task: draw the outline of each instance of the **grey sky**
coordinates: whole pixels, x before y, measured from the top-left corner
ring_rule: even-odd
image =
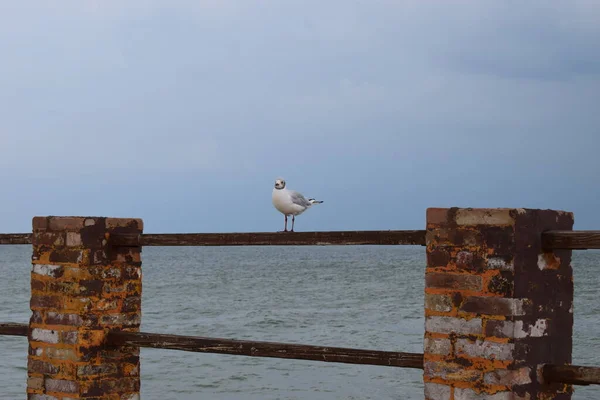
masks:
[[[274,231],[282,228],[283,218],[270,204],[273,179],[284,176],[291,188],[326,201],[297,219],[297,230],[382,229],[418,229],[424,226],[425,209],[430,206],[527,207],[573,210],[577,229],[600,229],[600,213],[596,207],[600,194],[600,1],[551,1],[341,1],[196,1],[106,0],[52,2],[3,2],[0,7],[0,165],[2,180],[0,203],[0,232],[29,231],[33,215],[94,215],[144,218],[146,232]]]

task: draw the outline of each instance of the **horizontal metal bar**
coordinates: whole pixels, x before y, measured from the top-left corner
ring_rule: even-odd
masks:
[[[600,249],[600,231],[596,230],[597,231],[549,231],[542,233],[542,244],[545,249]]]
[[[423,354],[415,353],[406,353],[333,347],[314,346],[310,345],[240,340],[162,334],[138,332],[113,331],[108,333],[108,341],[110,345],[146,347],[197,352],[261,357],[308,360],[316,361],[385,366],[423,369]]]
[[[570,365],[545,365],[542,370],[543,379],[547,382],[554,382],[578,385],[583,385],[600,384],[600,367],[593,367]]]
[[[210,353],[276,358],[312,360],[316,361],[372,365],[399,367],[423,369],[423,353],[408,353],[306,345],[212,338],[137,332],[113,331],[109,332],[107,341],[109,345],[118,346],[130,346]],[[544,365],[542,371],[543,381],[579,385],[585,385],[600,384],[600,367],[595,367],[571,365]],[[0,323],[0,335],[28,336],[28,324],[10,323]]]
[[[131,235],[123,234],[114,234],[110,237],[112,245],[119,246],[249,246],[302,245],[425,245],[425,230],[388,230],[386,231],[348,231],[302,232],[274,232],[242,233],[187,233]],[[0,244],[32,244],[32,234],[0,234]]]
[[[389,230],[387,231],[340,231],[318,232],[290,232],[228,233],[189,233],[127,235],[117,234],[112,235],[112,244],[119,246],[233,246],[258,245],[265,246],[286,245],[426,245],[425,230]],[[590,249],[600,249],[600,231],[548,231],[541,234],[543,246],[546,250],[561,249],[571,249],[575,250]],[[9,233],[0,235],[0,245],[19,245],[32,243],[32,233]]]
[[[19,336],[28,336],[28,329],[29,329],[27,324],[13,323],[0,323],[0,335]]]
[[[118,246],[248,246],[303,245],[425,245],[425,230],[389,230],[387,231],[340,231],[318,232],[289,232],[229,233],[197,233],[175,234],[151,234],[133,235],[115,234],[110,237],[111,243]]]
[[[32,244],[32,233],[8,233],[6,234],[0,234],[0,245],[15,245]]]

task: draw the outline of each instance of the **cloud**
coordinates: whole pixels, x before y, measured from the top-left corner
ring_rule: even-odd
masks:
[[[550,2],[394,1],[204,1],[112,0],[79,2],[3,2],[0,7],[0,168],[13,168],[12,192],[27,193],[27,182],[44,176],[46,188],[88,187],[96,201],[89,208],[122,215],[121,202],[137,213],[141,195],[150,200],[139,211],[162,216],[172,213],[164,204],[175,203],[179,211],[224,229],[226,224],[258,224],[271,216],[268,196],[272,179],[281,174],[295,187],[336,202],[336,214],[315,218],[313,227],[383,227],[390,217],[421,225],[415,212],[433,204],[538,205],[585,210],[593,218],[593,211],[583,199],[600,195],[585,179],[593,180],[600,163],[595,154],[600,115],[596,110],[600,91],[600,7],[597,1]],[[31,204],[5,199],[5,210],[19,209],[30,218]],[[225,207],[225,196],[239,215],[215,218]],[[118,184],[123,195],[117,202],[102,193]],[[210,202],[209,212],[185,201],[191,198]],[[129,177],[143,177],[144,183],[128,193]],[[77,206],[69,196],[62,196],[59,210]],[[236,205],[232,187],[242,191],[248,200]],[[86,178],[65,182],[65,170]],[[366,196],[374,207],[361,206]],[[203,200],[205,192],[219,194]]]
[[[91,130],[66,134],[58,132],[47,131],[31,134],[3,134],[0,150],[0,168],[7,169],[19,165],[17,172],[39,177],[63,175],[67,171],[70,176],[87,175],[113,176],[120,171],[131,174],[184,171],[188,173],[212,171],[218,171],[221,166],[219,144],[212,138],[203,138],[185,137],[176,133],[169,135],[157,135],[146,132],[137,132],[133,135],[115,134]]]

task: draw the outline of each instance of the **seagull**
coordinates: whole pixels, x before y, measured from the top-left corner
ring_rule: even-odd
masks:
[[[323,203],[323,201],[319,201],[312,198],[306,199],[301,193],[292,190],[286,189],[286,183],[284,179],[276,179],[272,195],[272,202],[275,208],[284,215],[285,223],[284,232],[288,232],[287,227],[288,216],[292,215],[292,223],[291,232],[294,232],[294,227],[295,217],[301,214],[313,205]]]

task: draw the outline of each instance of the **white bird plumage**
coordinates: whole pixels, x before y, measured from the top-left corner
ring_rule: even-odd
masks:
[[[288,216],[292,215],[292,224],[291,231],[294,231],[295,216],[299,215],[315,204],[319,204],[324,202],[311,198],[306,198],[300,193],[296,191],[287,189],[285,180],[280,178],[281,179],[276,179],[272,194],[272,202],[275,208],[284,215],[285,222],[284,231],[287,231],[287,224]]]

